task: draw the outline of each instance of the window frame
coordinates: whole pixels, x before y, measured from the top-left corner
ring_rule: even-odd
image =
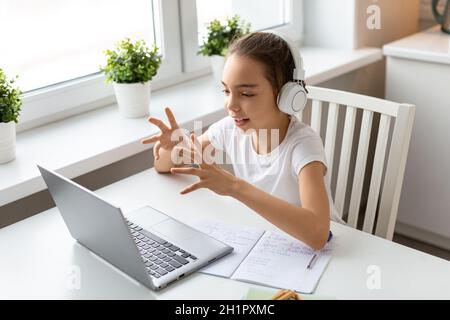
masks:
[[[148,0],[153,2],[153,6],[155,10],[155,32],[161,32],[161,43],[157,39],[157,45],[163,49],[164,61],[157,75],[152,82],[152,90],[157,90],[168,86],[211,73],[211,67],[208,59],[196,54],[198,50],[197,37],[197,23],[192,23],[193,19],[197,20],[196,15],[196,5],[195,0]],[[34,90],[24,93],[22,110],[17,128],[17,132],[23,131],[77,114],[115,103],[115,96],[112,86],[104,83],[104,74],[97,73]],[[303,41],[303,0],[289,0],[290,23],[274,29],[287,33],[300,46]],[[294,16],[293,12],[300,12]]]
[[[182,44],[183,52],[183,72],[190,72],[200,70],[206,68],[210,69],[208,57],[197,55],[198,48],[197,39],[198,30],[197,29],[197,23],[192,23],[192,21],[197,21],[196,0],[179,0],[180,4],[180,12],[181,30],[183,42]],[[288,36],[299,46],[303,44],[304,37],[303,16],[303,0],[288,0],[287,8],[289,15],[289,19],[290,23],[272,28],[274,30],[280,31]],[[294,15],[294,12],[298,12],[298,15]]]
[[[100,73],[96,73],[29,91],[24,93],[22,110],[17,128],[18,132],[22,131],[76,114],[110,104],[115,103],[114,92],[112,86],[104,83],[105,77]],[[150,0],[155,11],[154,18],[155,33],[160,32],[161,37],[156,37],[156,44],[163,50],[164,62],[152,82],[153,89],[165,84],[170,79],[174,79],[181,74],[181,54],[179,30],[179,19],[164,19],[165,16],[178,16],[178,0]],[[164,49],[171,48],[171,50]]]

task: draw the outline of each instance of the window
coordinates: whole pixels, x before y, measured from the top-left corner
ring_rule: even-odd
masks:
[[[251,24],[251,29],[255,31],[278,27],[289,23],[288,10],[289,4],[289,0],[245,0],[247,1],[231,0],[214,1],[206,0],[196,0],[197,18],[197,23],[199,39],[199,45],[203,44],[203,38],[206,34],[206,24],[215,18],[223,22],[228,17],[238,14],[240,18]]]
[[[242,20],[251,23],[251,31],[257,31],[267,29],[278,29],[289,35],[296,43],[301,44],[303,36],[302,7],[304,1],[298,0],[201,0],[180,0],[183,44],[184,53],[183,58],[183,71],[190,72],[204,68],[210,64],[207,58],[197,55],[199,45],[201,45],[206,34],[206,26],[209,21],[216,19],[223,21],[227,18],[236,14],[240,16]],[[191,21],[196,21],[195,25]]]
[[[11,75],[19,74],[18,83],[23,91],[29,91],[80,77],[97,73],[100,65],[104,63],[104,56],[102,51],[112,47],[116,41],[125,37],[130,37],[136,39],[144,39],[149,46],[157,42],[154,24],[154,12],[151,0],[117,0],[113,1],[103,0],[90,1],[86,0],[37,0],[33,1],[21,0],[0,0],[2,4],[2,16],[0,20],[0,30],[10,30],[10,32],[2,32],[2,39],[0,43],[1,61],[2,67]],[[161,42],[158,34],[158,43]]]
[[[125,37],[144,39],[151,47],[155,42],[163,56],[163,63],[154,81],[165,81],[181,74],[181,59],[180,40],[178,36],[179,25],[177,19],[162,19],[163,16],[171,17],[178,16],[178,0],[98,0],[94,1],[82,0],[0,0],[0,30],[9,30],[2,33],[2,41],[0,45],[0,66],[11,76],[19,74],[18,86],[25,92],[18,130],[24,130],[96,107],[114,103],[113,87],[105,84],[103,75],[99,73],[99,66],[104,64],[105,60],[103,50],[113,47],[115,42]]]
[[[11,76],[19,74],[18,84],[25,93],[18,131],[23,130],[80,112],[96,106],[106,105],[115,102],[112,86],[104,84],[104,77],[99,72],[99,66],[105,63],[104,50],[113,47],[115,42],[126,37],[145,40],[151,47],[155,42],[163,56],[163,62],[151,88],[155,89],[210,72],[209,60],[197,54],[205,29],[205,24],[215,18],[221,19],[236,14],[252,24],[252,31],[270,28],[285,29],[296,41],[301,41],[302,31],[301,10],[302,0],[99,0],[0,0],[0,28],[3,32],[0,44],[0,67]]]

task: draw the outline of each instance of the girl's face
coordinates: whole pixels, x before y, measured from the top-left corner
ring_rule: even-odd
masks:
[[[225,101],[225,107],[228,113],[234,120],[235,125],[245,131],[249,129],[267,129],[276,127],[282,113],[277,107],[275,94],[272,86],[265,76],[265,70],[263,64],[248,57],[233,54],[228,57],[224,67],[223,74],[222,83],[224,87]]]

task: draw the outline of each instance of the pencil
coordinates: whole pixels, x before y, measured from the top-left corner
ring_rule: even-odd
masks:
[[[284,289],[282,289],[280,290],[273,296],[272,295],[272,300],[278,300],[278,298],[285,294],[288,291]]]
[[[284,290],[279,290],[272,298],[272,300],[287,300],[292,299],[297,300],[301,300],[300,296],[294,291],[292,290],[282,289]]]
[[[318,256],[317,254],[314,254],[309,263],[307,267],[307,269],[311,269]]]
[[[295,292],[290,290],[289,291],[285,293],[285,294],[280,297],[280,300],[291,300],[289,299],[294,298]]]
[[[289,290],[287,291],[277,299],[275,300],[287,300],[292,297],[292,291]]]

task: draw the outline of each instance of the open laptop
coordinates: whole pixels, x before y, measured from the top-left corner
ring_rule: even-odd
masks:
[[[100,198],[96,194],[55,172],[38,165],[43,178],[73,238],[90,250],[130,276],[153,290],[158,290],[179,279],[222,257],[231,252],[233,248],[149,206],[143,207],[134,211],[127,215],[127,220],[123,215],[121,209]]]

